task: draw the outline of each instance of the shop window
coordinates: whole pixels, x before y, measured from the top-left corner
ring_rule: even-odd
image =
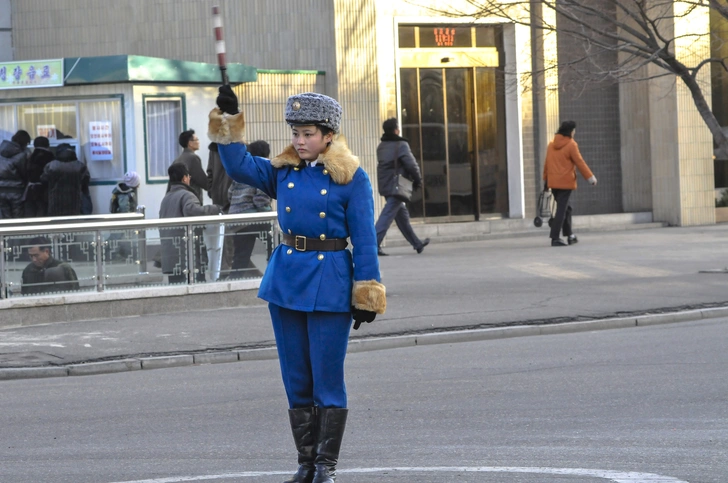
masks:
[[[26,130],[32,138],[43,136],[48,138],[52,150],[61,143],[67,143],[74,147],[80,160],[86,164],[90,173],[92,183],[106,184],[115,183],[122,178],[125,171],[125,156],[123,138],[123,101],[120,95],[110,99],[49,100],[15,104],[0,105],[0,139],[8,139],[19,129]]]
[[[89,170],[92,180],[101,180],[118,181],[123,177],[125,170],[122,153],[123,149],[121,105],[119,101],[105,101],[91,101],[79,103],[80,135],[79,139],[81,155]]]
[[[184,110],[183,103],[184,97],[164,97],[144,96],[145,122],[145,137],[147,170],[148,180],[166,181],[168,177],[167,169],[182,150],[178,143],[179,134],[183,131],[184,120],[183,115]]]
[[[0,105],[0,143],[4,140],[10,140],[12,136],[16,130],[14,129],[16,122],[15,124],[14,118],[15,110],[14,106],[6,106]]]

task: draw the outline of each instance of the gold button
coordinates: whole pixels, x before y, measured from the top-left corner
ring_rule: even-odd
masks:
[[[323,254],[319,254],[318,256],[318,260],[320,260],[320,261],[324,259],[324,255]]]
[[[324,175],[328,175],[329,173],[327,169],[324,169],[323,172]]]
[[[325,195],[327,194],[327,190],[326,189],[322,189],[320,193],[322,194],[320,195]]]
[[[319,218],[324,218],[326,217],[326,213],[325,212],[321,212],[319,216],[321,217]]]
[[[326,240],[326,236],[325,234],[321,234],[320,236],[320,240]]]
[[[289,207],[287,207],[285,208],[286,212],[290,213],[291,212],[291,208]]]
[[[294,183],[292,182],[291,182],[287,185],[289,189],[292,189],[294,187]]]
[[[291,255],[293,251],[292,249],[288,249],[287,252],[288,255]]]
[[[295,168],[294,166],[294,171],[299,171],[300,169],[297,165]]]

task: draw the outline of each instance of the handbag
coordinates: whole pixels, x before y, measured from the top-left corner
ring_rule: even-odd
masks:
[[[402,174],[398,173],[398,155],[394,161],[395,176],[395,192],[394,197],[403,201],[410,201],[412,195],[413,189],[413,181],[409,179]]]
[[[555,208],[554,206],[555,200],[550,189],[546,188],[541,192],[536,209],[537,214],[533,222],[537,228],[543,226],[543,219],[547,218],[549,219],[548,224],[550,226],[555,212]]]

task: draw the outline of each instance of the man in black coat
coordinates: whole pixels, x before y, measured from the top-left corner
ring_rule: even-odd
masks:
[[[196,153],[200,147],[200,141],[194,130],[188,130],[181,133],[178,140],[181,147],[183,147],[183,151],[178,158],[174,160],[173,164],[183,164],[186,166],[190,176],[190,187],[197,196],[201,204],[203,203],[203,194],[210,189],[208,178],[206,173],[202,166],[201,159]],[[168,184],[168,192],[170,187]]]
[[[12,137],[10,141],[4,140],[0,146],[0,219],[23,218],[23,195],[27,182],[27,177],[25,171],[28,154],[27,147],[31,141],[30,136],[25,130],[19,130]]]
[[[379,194],[385,197],[386,203],[376,223],[377,242],[379,247],[378,254],[384,256],[389,255],[381,250],[381,244],[392,221],[396,221],[397,226],[405,238],[419,254],[430,241],[430,239],[420,240],[411,227],[409,214],[404,200],[397,197],[397,174],[402,174],[407,178],[413,181],[413,190],[423,185],[419,167],[406,139],[399,136],[398,122],[396,118],[389,118],[383,124],[383,135],[377,150],[378,165],[377,169]],[[395,160],[397,165],[395,170]]]
[[[48,184],[48,216],[76,216],[82,214],[83,193],[88,193],[90,180],[90,174],[85,164],[78,160],[75,150],[70,144],[62,143],[56,147],[56,159],[46,165],[40,180]]]
[[[48,208],[48,190],[47,185],[42,182],[41,177],[44,171],[46,165],[53,161],[54,155],[50,148],[50,144],[48,138],[40,136],[33,141],[34,149],[28,160],[26,171],[28,184],[24,196],[24,212],[26,218],[46,216]]]
[[[79,290],[79,283],[75,272],[69,264],[53,258],[50,251],[50,241],[44,237],[37,237],[30,240],[28,252],[31,262],[23,271],[21,289],[23,295],[38,294]]]

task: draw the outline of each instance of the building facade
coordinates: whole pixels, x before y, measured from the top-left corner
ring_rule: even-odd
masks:
[[[286,96],[304,89],[322,92],[338,99],[344,109],[342,132],[372,178],[376,180],[376,150],[384,118],[397,117],[423,172],[424,188],[416,193],[409,208],[414,219],[426,222],[458,222],[497,218],[533,218],[539,191],[545,150],[561,119],[577,120],[580,150],[599,180],[598,188],[588,190],[583,182],[573,197],[577,214],[651,212],[654,220],[680,226],[715,223],[715,176],[712,139],[685,86],[672,76],[628,83],[598,85],[587,91],[571,83],[568,74],[546,69],[541,77],[530,73],[584,54],[567,38],[496,18],[459,18],[436,12],[442,2],[391,0],[274,0],[241,2],[234,0],[119,0],[114,2],[79,0],[0,0],[9,6],[10,15],[0,14],[0,35],[12,39],[12,49],[0,49],[0,61],[135,56],[212,64],[216,62],[210,11],[216,3],[222,7],[228,62],[254,67],[258,78],[235,87],[246,112],[248,140],[267,139],[275,152],[281,151],[289,140],[282,114]],[[99,165],[95,197],[102,201],[111,188],[103,183],[129,169],[146,173],[150,187],[156,180],[147,174],[161,172],[175,152],[158,152],[151,166],[146,120],[149,102],[170,120],[159,131],[192,127],[204,134],[206,123],[205,111],[214,105],[214,83],[186,91],[183,83],[138,82],[132,86],[101,81],[82,87],[0,90],[0,136],[21,127],[36,133],[39,128],[24,121],[19,109],[41,98],[45,104],[79,103],[100,94],[109,102],[122,93],[129,102],[120,130],[135,143],[127,146],[124,166]],[[695,9],[689,18],[670,27],[681,34],[710,32],[711,18],[708,9]],[[687,59],[711,50],[708,38],[704,41],[676,42],[676,56]],[[469,2],[455,0],[449,6],[467,8]],[[185,109],[178,123],[169,112]],[[710,86],[711,76],[707,69],[700,81]]]

